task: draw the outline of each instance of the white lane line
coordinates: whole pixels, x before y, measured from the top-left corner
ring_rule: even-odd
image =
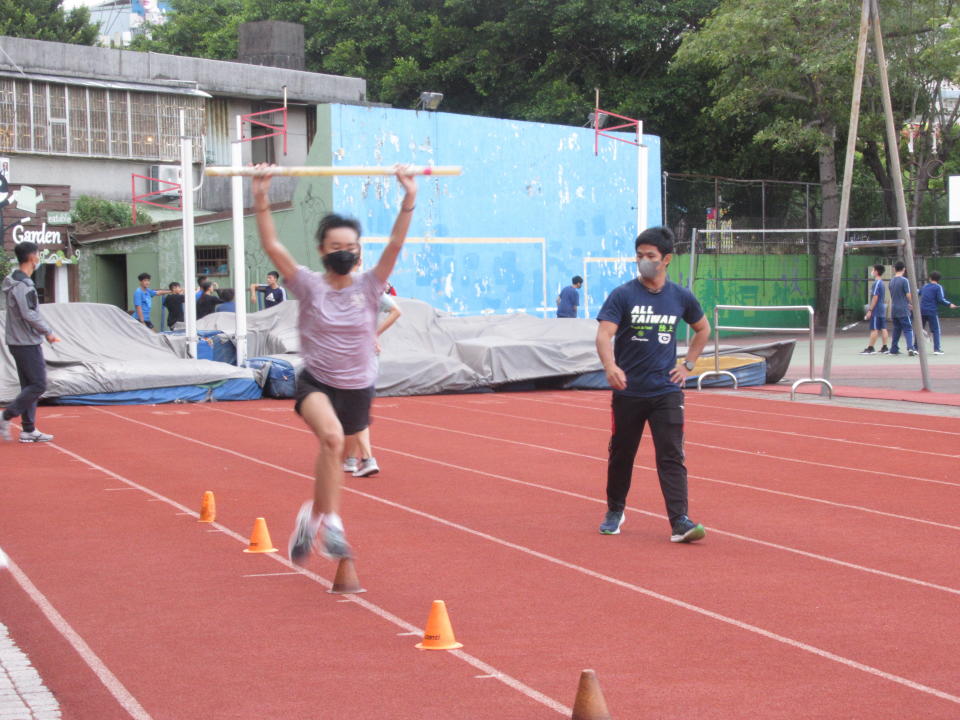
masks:
[[[503,546],[598,580],[614,585],[755,634],[845,666],[960,705],[960,696],[953,695],[902,676],[896,675],[771,631],[628,582],[598,572],[428,513],[387,499],[344,486],[345,491]],[[312,476],[227,448],[186,436],[99,408],[100,412],[170,435],[176,438],[216,450],[298,477],[313,480]],[[496,675],[499,671],[460,650],[447,651],[462,659],[487,674]],[[573,711],[545,697],[559,713],[570,715]],[[411,631],[417,628],[396,617],[395,623]],[[506,676],[497,678],[512,687],[515,680]],[[284,558],[269,556],[277,561],[295,567]],[[356,602],[365,606],[365,602],[357,597]],[[380,608],[370,605],[379,613]],[[332,585],[324,580],[323,585]]]
[[[859,468],[801,459],[755,451],[738,449],[692,441],[687,438],[685,442],[686,447],[692,446],[768,459],[772,459],[820,467],[894,478],[898,480],[910,480],[954,487],[960,487],[960,482],[954,482],[888,472],[867,468]],[[596,432],[609,436],[610,428],[605,428],[525,416],[475,408],[458,408],[466,411],[494,415],[525,421],[555,425]],[[443,403],[422,401],[417,404],[425,404],[440,407],[444,407]],[[391,419],[390,416],[382,416],[382,419]]]
[[[281,576],[298,575],[302,573],[292,571],[288,571],[286,572],[264,573],[250,574],[246,574],[242,576],[246,578],[261,577],[270,577]]]
[[[782,412],[764,411],[715,405],[705,402],[700,402],[700,397],[688,391],[685,395],[687,404],[702,409],[714,409],[742,413],[769,415],[781,420],[786,414],[792,419],[855,425],[861,427],[871,427],[960,436],[960,432],[927,428],[914,425],[902,425],[869,421],[850,420],[798,415],[792,406]],[[585,407],[591,410],[609,412],[610,402],[609,393],[602,402],[593,402],[594,398],[587,398],[581,395],[574,401],[565,401],[563,397],[552,395],[555,399],[549,400],[511,395],[517,400],[581,409]],[[779,401],[770,397],[771,402]],[[884,409],[884,413],[893,413]]]
[[[710,526],[710,533],[726,536],[746,542],[783,551],[846,568],[953,594],[960,595],[960,589],[942,585],[845,561],[829,556],[819,554],[723,530]],[[378,444],[378,450],[444,467],[550,492],[606,506],[606,502],[602,499],[542,484],[502,475],[418,455],[394,449]],[[298,427],[287,426],[260,418],[244,415],[219,408],[210,408],[218,412],[233,415],[249,420],[281,427],[285,429],[313,435],[311,431]],[[667,519],[665,515],[636,508],[629,507],[632,512],[663,520]],[[650,470],[642,466],[634,466]]]
[[[765,433],[781,435],[808,440],[814,440],[838,443],[873,449],[877,449],[877,443],[845,439],[784,430],[779,430],[767,427],[761,428],[750,426],[735,425],[728,422],[706,421],[707,420],[687,419],[689,423],[719,427],[727,429],[746,430],[758,433]],[[925,455],[938,457],[955,458],[960,457],[955,454],[923,450],[912,447],[906,447],[884,444],[883,451],[892,451]]]
[[[859,511],[875,515],[913,522],[956,531],[960,531],[960,526],[951,525],[920,518],[882,511],[862,506],[843,503],[777,490],[689,473],[689,478],[781,496],[830,506]],[[572,456],[606,463],[608,458],[589,455],[547,446],[446,428],[423,423],[403,420],[383,415],[380,419],[417,427],[473,437],[487,440],[528,447],[539,450]],[[634,464],[634,468],[651,471],[656,468]]]
[[[47,619],[75,650],[117,701],[135,720],[152,720],[151,717],[133,696],[81,637],[36,587],[16,563],[7,558],[8,568],[14,579],[44,614]]]
[[[572,709],[514,678],[505,674],[474,656],[459,650],[448,651],[474,668],[490,674],[496,674],[501,682],[532,700],[568,717],[572,714]],[[118,481],[128,484],[157,500],[162,501],[183,512],[198,518],[199,514],[176,501],[105,468],[84,457],[65,448],[51,443],[59,451]],[[341,601],[352,602],[403,630],[422,636],[423,630],[391,613],[385,609],[355,595],[344,595]],[[270,463],[190,438],[108,411],[96,408],[100,412],[214,449],[234,454],[247,460],[278,469],[289,474],[307,478],[311,477],[289,469],[281,468]],[[315,573],[292,564],[289,560],[277,554],[265,555],[297,574],[302,574],[327,589],[331,589],[334,584]],[[210,526],[244,544],[248,545],[248,538],[214,521]],[[148,715],[134,716],[135,720],[150,720]]]
[[[687,417],[686,424],[699,424],[734,429],[747,430],[758,433],[770,433],[821,441],[839,443],[876,449],[876,443],[872,442],[853,440],[774,429],[770,427],[760,427],[733,425],[728,422],[701,420]],[[609,414],[609,407],[596,406],[592,403],[582,405],[518,397],[518,400],[582,409],[592,410]],[[883,449],[900,452],[951,458],[956,458],[960,455],[923,450],[912,447],[904,447],[884,445]],[[833,420],[820,418],[819,423],[829,423]],[[702,408],[712,406],[698,405]]]

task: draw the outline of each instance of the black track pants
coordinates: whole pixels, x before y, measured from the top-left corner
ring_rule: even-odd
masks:
[[[678,517],[687,514],[687,473],[684,463],[683,441],[684,421],[684,393],[677,391],[650,398],[631,397],[614,394],[612,402],[613,430],[610,442],[607,481],[607,498],[609,511],[623,511],[631,484],[633,465],[645,424],[649,422],[654,445],[659,481],[671,525]]]
[[[9,420],[20,415],[22,422],[22,429],[26,432],[33,432],[35,428],[35,415],[37,402],[46,390],[46,368],[41,345],[20,346],[9,345],[8,348],[15,362],[21,387],[21,392],[3,412],[3,418]]]

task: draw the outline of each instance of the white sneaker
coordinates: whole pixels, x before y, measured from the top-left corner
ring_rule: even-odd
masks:
[[[945,354],[944,351],[940,350],[937,350],[933,351],[934,356],[935,355],[943,355]]]
[[[378,473],[380,469],[374,457],[370,457],[362,460],[357,468],[353,473],[353,477],[367,477]]]
[[[0,440],[7,442],[11,442],[12,438],[10,434],[10,421],[2,418],[2,415],[0,415]]]
[[[45,434],[40,431],[35,429],[33,432],[21,432],[19,436],[19,441],[22,443],[31,443],[48,442],[53,440],[54,436],[49,434]]]
[[[359,462],[358,458],[354,457],[349,457],[344,460],[343,466],[343,471],[346,472],[353,473],[357,470]]]

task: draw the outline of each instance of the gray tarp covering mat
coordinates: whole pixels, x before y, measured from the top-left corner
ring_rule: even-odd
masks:
[[[42,313],[64,342],[44,347],[50,379],[45,397],[68,403],[138,403],[189,402],[216,399],[247,399],[261,396],[257,378],[270,396],[291,397],[300,361],[296,301],[287,301],[273,308],[248,315],[248,359],[253,370],[215,361],[186,359],[185,336],[153,333],[114,306],[80,303],[42,305]],[[382,349],[377,390],[382,397],[533,387],[605,387],[605,380],[595,348],[597,322],[585,319],[543,319],[523,314],[455,317],[416,300],[398,299],[403,316],[381,339]],[[752,353],[743,364],[743,384],[771,383],[770,370],[780,368],[781,377],[793,349],[793,341],[752,348],[730,347],[731,351]],[[205,343],[232,343],[235,332],[234,313],[213,313],[197,322]],[[0,402],[9,402],[19,390],[15,366],[4,346],[0,366]]]
[[[400,396],[506,388],[533,381],[554,387],[606,387],[601,365],[595,349],[597,321],[585,319],[543,319],[523,314],[458,317],[437,310],[422,301],[396,298],[403,315],[381,338],[380,373],[376,384],[379,396]],[[287,301],[277,306],[248,316],[248,356],[253,367],[273,366],[265,391],[275,397],[290,397],[293,391],[290,379],[300,368],[296,301]],[[737,374],[742,386],[779,381],[790,362],[794,340],[746,348],[721,346],[721,353],[748,353],[739,368],[724,365]],[[228,336],[235,334],[235,314],[215,312],[197,322],[200,330],[221,331]],[[590,380],[578,386],[577,379]],[[730,384],[724,377],[716,382]]]
[[[48,387],[44,398],[57,398],[64,402],[94,402],[98,404],[189,401],[208,399],[247,399],[261,396],[254,371],[207,360],[187,360],[180,358],[163,337],[151,331],[114,306],[88,303],[42,304],[40,312],[62,342],[42,345],[48,372]],[[10,402],[20,391],[15,365],[4,344],[0,350],[0,402]],[[0,338],[5,326],[5,311],[0,307]]]

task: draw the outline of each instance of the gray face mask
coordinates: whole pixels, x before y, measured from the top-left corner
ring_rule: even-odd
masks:
[[[641,278],[649,280],[656,278],[661,264],[661,262],[644,259],[638,260],[638,270]]]

